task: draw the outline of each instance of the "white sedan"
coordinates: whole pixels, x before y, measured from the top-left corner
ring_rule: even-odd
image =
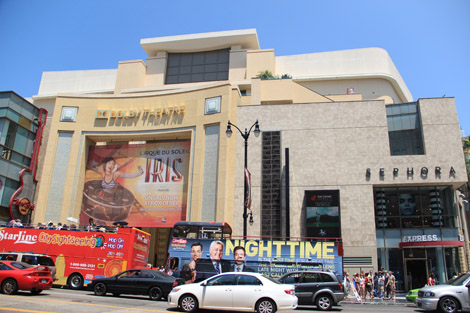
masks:
[[[170,307],[178,307],[185,312],[193,312],[199,309],[211,309],[237,311],[255,311],[259,313],[273,313],[277,310],[289,310],[296,309],[298,300],[295,294],[295,290],[293,285],[282,284],[276,281],[257,273],[245,272],[238,273],[232,272],[217,275],[198,283],[177,286],[172,290],[168,296],[168,303]]]

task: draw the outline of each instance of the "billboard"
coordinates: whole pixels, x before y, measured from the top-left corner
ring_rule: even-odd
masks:
[[[187,190],[190,155],[190,141],[174,141],[143,144],[109,145],[103,146],[90,146],[86,170],[80,221],[80,225],[88,225],[91,217],[98,225],[111,225],[115,222],[120,221],[127,222],[129,226],[140,227],[172,227],[175,222],[186,219]]]
[[[234,248],[241,245],[245,250],[245,265],[250,269],[246,271],[258,272],[270,277],[277,278],[290,271],[312,269],[333,271],[342,277],[342,243],[338,241],[317,240],[311,241],[260,240],[221,239],[217,240],[202,239],[172,238],[168,249],[170,260],[175,257],[180,259],[179,263],[178,270],[182,270],[185,265],[192,261],[191,248],[196,243],[202,246],[200,260],[197,262],[196,271],[198,271],[198,265],[206,263],[205,260],[210,260],[211,256],[211,244],[213,241],[220,242],[224,248],[220,259],[228,264],[225,271],[233,271],[234,259]],[[196,276],[204,276],[204,274],[198,272]],[[211,276],[215,273],[213,273],[205,276]],[[205,268],[201,265],[201,269]]]
[[[306,220],[307,237],[341,238],[340,217],[339,190],[319,190],[315,191],[305,190],[306,206]]]

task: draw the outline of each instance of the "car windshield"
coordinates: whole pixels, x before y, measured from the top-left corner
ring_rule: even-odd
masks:
[[[19,269],[24,269],[33,267],[32,265],[22,262],[11,262],[10,264],[11,266],[16,268]]]
[[[445,283],[449,285],[458,286],[463,285],[466,280],[470,277],[470,274],[468,273],[464,274],[463,274],[453,279],[448,280],[448,281]]]

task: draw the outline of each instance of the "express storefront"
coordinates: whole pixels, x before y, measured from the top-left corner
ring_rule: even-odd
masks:
[[[397,290],[408,290],[424,286],[430,274],[434,273],[436,282],[442,283],[461,271],[464,251],[464,242],[459,229],[456,205],[454,199],[455,194],[452,186],[422,186],[417,187],[383,188],[374,188],[377,245],[378,251],[378,263],[380,267],[393,271],[397,279]]]

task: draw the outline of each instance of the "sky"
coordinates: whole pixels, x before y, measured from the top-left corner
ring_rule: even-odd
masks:
[[[465,136],[470,135],[470,0],[329,0],[240,0],[236,1],[192,0],[174,0],[170,1],[150,0],[82,0],[78,1],[56,0],[0,0],[0,91],[13,90],[25,99],[37,94],[43,72],[79,70],[116,69],[119,61],[144,59],[148,56],[140,45],[140,39],[147,38],[242,29],[256,29],[261,49],[274,49],[276,56],[290,55],[361,48],[378,47],[386,49],[416,101],[420,98],[455,97],[460,126]]]

